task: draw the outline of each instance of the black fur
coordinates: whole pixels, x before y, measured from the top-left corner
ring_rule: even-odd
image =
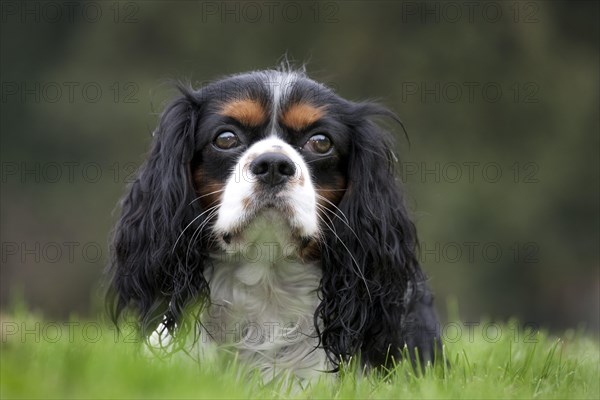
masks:
[[[204,254],[200,246],[188,246],[191,239],[189,234],[182,236],[176,244],[176,240],[184,229],[201,211],[197,203],[191,203],[195,196],[190,176],[190,163],[195,151],[195,132],[199,120],[200,104],[196,102],[191,92],[184,91],[185,95],[171,103],[163,113],[158,127],[154,133],[154,144],[146,161],[122,202],[122,211],[114,233],[110,271],[112,281],[108,297],[111,317],[115,323],[126,307],[132,308],[139,318],[141,331],[144,336],[150,335],[166,314],[170,326],[182,319],[184,307],[193,301],[208,297],[208,285],[203,276]],[[191,233],[195,230],[187,228],[186,232]],[[195,221],[194,226],[203,221]]]
[[[419,349],[420,361],[433,360],[436,346],[440,344],[438,321],[433,308],[433,299],[425,283],[426,278],[419,265],[416,253],[417,240],[415,226],[410,220],[404,207],[401,189],[394,176],[393,141],[389,135],[370,120],[377,116],[388,116],[399,122],[396,117],[386,109],[371,103],[350,104],[346,119],[353,139],[348,172],[348,188],[339,206],[348,221],[335,220],[335,233],[329,232],[326,249],[322,254],[324,273],[321,285],[323,300],[317,310],[316,316],[325,322],[321,335],[322,341],[332,361],[347,360],[354,355],[361,355],[363,363],[371,365],[391,365],[392,359],[399,360],[402,348],[406,344],[413,358],[415,345]]]

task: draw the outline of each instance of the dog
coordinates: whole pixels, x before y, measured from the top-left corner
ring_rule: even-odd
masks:
[[[236,353],[240,359],[270,377],[286,370],[303,379],[325,371],[339,371],[340,365],[356,358],[363,367],[388,367],[408,354],[423,364],[433,360],[440,347],[439,325],[426,277],[417,260],[417,233],[404,205],[401,186],[394,175],[394,143],[392,135],[373,121],[377,118],[388,118],[404,127],[396,115],[377,103],[346,101],[324,85],[311,80],[304,70],[284,68],[232,75],[195,90],[188,85],[178,84],[180,93],[162,112],[148,157],[121,203],[121,213],[113,234],[108,303],[112,319],[117,325],[126,312],[135,315],[140,334],[156,343],[168,343],[182,333],[190,316],[202,342]]]

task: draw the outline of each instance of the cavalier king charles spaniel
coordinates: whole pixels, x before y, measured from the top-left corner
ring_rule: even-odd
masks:
[[[114,232],[110,276],[109,305],[112,318],[117,324],[125,310],[134,314],[141,334],[151,342],[163,345],[182,335],[188,319],[196,329],[195,343],[231,351],[268,377],[286,370],[303,379],[321,371],[338,371],[340,364],[356,358],[365,367],[389,366],[407,354],[412,361],[431,362],[440,345],[439,328],[432,297],[416,256],[417,236],[403,202],[402,191],[394,173],[393,137],[372,120],[380,116],[401,123],[393,113],[374,103],[348,101],[336,95],[331,89],[308,78],[303,71],[281,69],[233,75],[196,90],[180,84],[180,94],[164,111],[157,126],[151,151],[121,204],[122,211]]]

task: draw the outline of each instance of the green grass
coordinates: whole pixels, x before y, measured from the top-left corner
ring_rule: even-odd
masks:
[[[345,371],[339,379],[324,379],[304,389],[278,381],[263,386],[258,378],[233,359],[224,357],[211,362],[199,363],[182,354],[166,359],[153,358],[141,351],[139,343],[131,343],[127,335],[115,338],[114,331],[101,323],[73,321],[72,330],[64,323],[50,324],[30,316],[10,319],[5,315],[2,319],[2,338],[0,362],[0,397],[6,398],[288,398],[467,398],[599,398],[599,347],[595,339],[570,331],[558,338],[543,332],[522,331],[515,322],[501,325],[502,333],[498,338],[494,327],[487,330],[487,340],[481,324],[470,333],[466,326],[459,324],[448,327],[444,354],[451,367],[439,362],[434,368],[428,367],[423,374],[406,363],[401,363],[393,370],[382,376]]]

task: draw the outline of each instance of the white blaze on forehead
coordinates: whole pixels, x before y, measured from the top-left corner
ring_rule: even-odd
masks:
[[[281,104],[285,101],[298,77],[299,76],[295,73],[273,71],[266,74],[266,85],[268,86],[272,100],[272,115],[271,132],[274,136],[276,134],[275,125],[278,114],[281,108]]]
[[[284,204],[289,212],[285,215],[291,227],[298,231],[302,236],[313,237],[318,233],[318,228],[315,191],[308,168],[300,154],[284,141],[274,136],[262,140],[256,143],[243,153],[226,183],[214,229],[218,233],[232,233],[248,223],[248,219],[254,217],[255,210],[248,210],[249,203],[261,208],[260,200],[259,183],[250,169],[250,165],[254,159],[265,153],[272,152],[282,153],[291,159],[296,169],[295,174],[277,194],[278,201]]]

